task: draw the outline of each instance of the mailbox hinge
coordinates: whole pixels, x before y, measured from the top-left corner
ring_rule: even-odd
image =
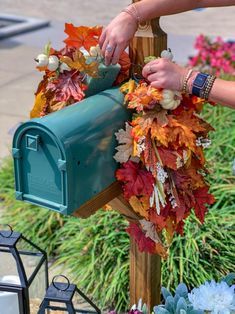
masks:
[[[12,150],[12,154],[13,158],[19,159],[20,157],[21,159],[21,153],[20,149],[14,148]]]
[[[57,164],[60,171],[66,171],[67,170],[66,167],[66,161],[61,159],[58,159],[58,160]]]

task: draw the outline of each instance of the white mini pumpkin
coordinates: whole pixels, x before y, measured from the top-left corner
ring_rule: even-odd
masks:
[[[60,69],[59,67],[60,73],[63,73],[65,71],[70,71],[71,69],[66,63],[62,62],[60,65]]]
[[[46,67],[48,65],[49,59],[47,55],[45,54],[39,54],[35,59],[36,62],[38,67]]]
[[[99,45],[95,46],[90,47],[90,51],[89,52],[91,57],[99,57],[101,55],[101,51]]]
[[[176,91],[169,90],[165,89],[163,89],[162,94],[162,100],[160,100],[160,104],[162,107],[163,108],[169,110],[173,110],[177,108],[179,106],[182,99],[182,96],[180,92]]]
[[[172,51],[171,53],[171,49],[169,47],[167,50],[163,50],[161,53],[161,58],[164,58],[169,60],[172,61],[174,57]]]
[[[49,57],[48,65],[47,67],[49,71],[56,71],[59,66],[59,60],[57,56],[53,55]]]

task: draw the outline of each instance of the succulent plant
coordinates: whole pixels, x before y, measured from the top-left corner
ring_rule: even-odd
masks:
[[[143,305],[142,299],[139,299],[139,301],[137,305],[135,303],[132,307],[130,312],[128,313],[131,314],[148,314],[148,309],[146,304],[144,303]]]
[[[167,289],[163,287],[161,290],[163,297],[165,301],[165,304],[159,305],[154,307],[154,314],[203,314],[204,312],[205,311],[198,310],[194,310],[191,304],[189,303],[188,298],[188,290],[186,285],[182,283],[181,282],[176,289],[174,298],[173,296]]]

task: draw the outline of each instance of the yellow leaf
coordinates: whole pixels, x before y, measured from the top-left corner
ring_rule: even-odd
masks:
[[[73,59],[67,56],[64,56],[60,58],[60,61],[66,63],[71,69],[75,69],[85,73],[92,77],[98,77],[98,66],[99,66],[98,62],[94,61],[88,64],[86,63],[86,59],[81,51],[77,50],[73,53]]]
[[[132,196],[129,200],[130,205],[133,207],[134,211],[138,213],[143,217],[146,219],[148,219],[148,215],[149,203],[145,198],[142,198],[140,201],[136,196]]]
[[[35,98],[34,106],[30,113],[30,118],[33,118],[40,117],[40,115],[46,103],[46,98],[44,94],[42,93],[44,92],[41,92],[37,94]]]

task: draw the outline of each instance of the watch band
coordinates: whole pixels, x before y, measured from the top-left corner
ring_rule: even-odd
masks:
[[[193,80],[192,90],[192,94],[198,97],[201,97],[201,93],[205,86],[208,78],[209,76],[208,74],[202,73],[198,73],[194,81]]]

